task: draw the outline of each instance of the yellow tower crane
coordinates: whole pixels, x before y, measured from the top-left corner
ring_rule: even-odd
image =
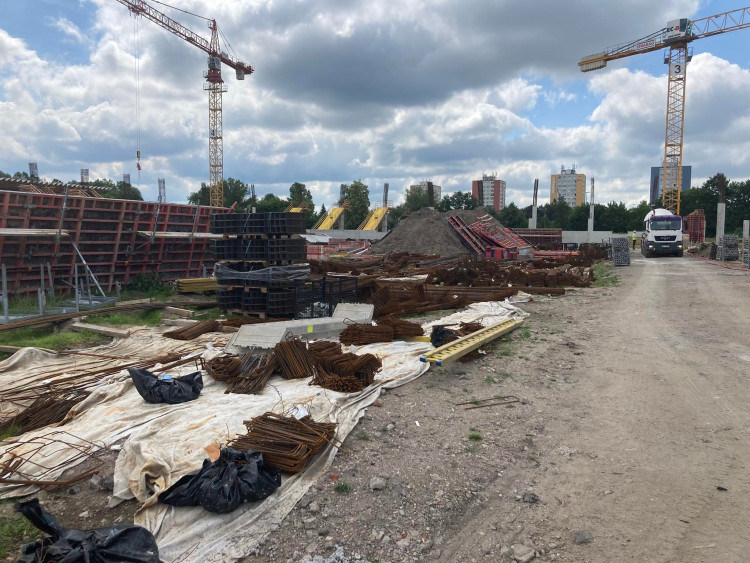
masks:
[[[680,203],[682,176],[683,140],[686,75],[687,64],[692,57],[688,50],[688,44],[695,40],[750,27],[750,6],[695,20],[684,18],[668,22],[666,27],[643,38],[609,48],[602,52],[582,58],[578,64],[582,72],[587,72],[605,68],[608,61],[619,59],[638,54],[669,48],[664,60],[669,66],[665,141],[662,180],[662,206],[676,214],[680,213]]]
[[[223,148],[222,95],[227,89],[222,79],[221,70],[222,63],[234,69],[238,80],[242,80],[254,71],[252,67],[222,51],[219,44],[219,29],[215,20],[175,8],[183,12],[206,20],[211,31],[211,40],[207,40],[153,7],[143,0],[115,0],[128,8],[133,15],[144,17],[159,26],[202,50],[208,54],[208,68],[203,75],[206,80],[203,87],[209,96],[209,201],[211,206],[224,207],[223,186]],[[153,0],[157,3],[164,4],[157,0]],[[140,150],[138,156],[140,160]]]

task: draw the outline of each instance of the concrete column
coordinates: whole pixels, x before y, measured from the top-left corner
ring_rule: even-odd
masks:
[[[741,248],[743,249],[743,253],[741,255],[743,262],[747,262],[747,258],[744,254],[745,250],[744,251],[746,241],[750,240],[750,220],[743,220],[743,235]]]
[[[590,244],[593,242],[592,237],[593,239],[594,223],[594,205],[593,202],[590,206],[590,212],[588,220],[587,231],[588,233],[587,240]]]
[[[718,244],[721,236],[725,235],[725,212],[726,204],[722,202],[717,204],[717,216],[716,239],[716,243]]]
[[[530,219],[529,220],[528,228],[532,229],[536,229],[537,227],[537,206],[533,204],[532,209],[532,215]]]

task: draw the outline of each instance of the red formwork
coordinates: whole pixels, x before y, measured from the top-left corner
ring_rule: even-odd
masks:
[[[63,195],[0,190],[0,262],[6,266],[9,293],[36,291],[39,286],[41,265],[50,264],[54,279],[72,281],[75,264],[82,264],[71,241],[75,243],[102,287],[111,292],[116,281],[126,283],[136,274],[157,273],[165,281],[200,276],[204,267],[213,267],[209,240],[190,236],[194,233],[209,233],[210,215],[226,209],[182,204],[149,202],[91,197],[68,196],[63,216]],[[53,234],[41,237],[19,236],[6,229],[43,229],[56,232],[61,229],[70,235],[58,238]],[[185,233],[184,238],[159,238],[158,232]],[[143,236],[143,232],[157,231],[157,237]]]
[[[690,242],[703,243],[705,238],[705,217],[703,209],[696,209],[691,213],[684,217],[684,230],[688,233]]]

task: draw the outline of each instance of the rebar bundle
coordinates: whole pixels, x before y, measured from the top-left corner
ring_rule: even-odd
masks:
[[[377,356],[370,354],[358,355],[351,353],[336,355],[329,355],[321,359],[317,363],[318,369],[322,369],[327,375],[335,375],[342,378],[352,377],[360,380],[364,382],[363,388],[371,384],[374,380],[374,375],[382,368],[382,362]]]
[[[347,376],[343,377],[333,374],[328,373],[322,368],[318,367],[317,371],[310,384],[319,386],[334,391],[346,393],[353,393],[362,391],[365,387],[365,381],[356,377]]]
[[[342,354],[341,344],[337,342],[327,341],[322,340],[309,343],[308,348],[313,357],[317,360],[328,355],[338,355]]]
[[[60,422],[64,419],[71,408],[89,396],[89,392],[81,391],[70,393],[55,393],[42,395],[24,410],[0,424],[0,434],[7,435],[9,430],[13,429],[13,434],[18,435]]]
[[[215,357],[207,361],[201,359],[202,368],[213,378],[218,381],[226,382],[235,379],[240,373],[240,367],[242,363],[241,359],[237,356],[233,355],[225,355]]]
[[[308,351],[306,345],[299,338],[294,338],[287,341],[279,342],[274,349],[275,355],[281,374],[284,379],[298,379],[313,376],[315,372],[315,368],[312,356]]]
[[[191,340],[206,333],[219,330],[220,326],[219,321],[213,320],[206,320],[187,326],[171,330],[164,333],[163,336],[174,339],[181,340]]]
[[[229,386],[225,393],[246,394],[257,394],[261,393],[272,375],[276,372],[278,365],[274,354],[270,353],[266,354],[247,354],[242,357],[239,376],[230,381]]]
[[[400,319],[393,316],[380,317],[377,322],[378,326],[390,326],[393,330],[393,339],[400,339],[411,338],[423,335],[424,331],[420,324]]]
[[[309,416],[299,419],[269,412],[244,423],[248,431],[245,435],[240,436],[230,442],[228,446],[242,451],[253,450],[261,452],[265,463],[287,473],[297,473],[303,470],[310,458],[328,443],[334,443],[337,423],[317,423]]]
[[[389,342],[393,340],[394,336],[394,329],[390,326],[375,326],[365,323],[354,323],[346,327],[340,334],[339,339],[343,345],[361,345],[382,342]]]

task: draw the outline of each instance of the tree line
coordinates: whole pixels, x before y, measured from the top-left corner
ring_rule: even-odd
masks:
[[[272,193],[268,193],[261,197],[252,198],[252,191],[249,185],[243,181],[228,177],[224,182],[224,207],[230,207],[237,202],[236,211],[245,213],[250,212],[254,207],[257,213],[282,212],[292,203],[297,207],[307,208],[305,212],[307,228],[311,228],[317,221],[326,215],[328,211],[323,204],[316,213],[312,193],[304,183],[295,182],[289,187],[289,197],[279,197]],[[370,203],[368,186],[359,179],[345,186],[343,200],[348,201],[350,206],[344,217],[345,229],[356,229],[369,213]],[[191,193],[188,198],[189,203],[195,205],[209,205],[209,191],[207,187],[202,187],[199,191]],[[341,205],[343,201],[338,201],[336,205]]]

